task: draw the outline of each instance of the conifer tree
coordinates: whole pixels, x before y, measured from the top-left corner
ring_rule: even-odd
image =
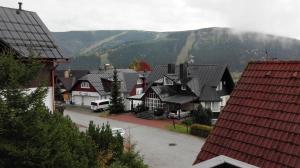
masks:
[[[123,98],[121,97],[120,88],[121,83],[118,78],[118,71],[115,69],[114,68],[113,74],[113,78],[111,92],[111,100],[110,113],[114,114],[121,113],[125,110],[124,109]]]
[[[29,93],[26,87],[37,75],[41,71],[42,65],[34,57],[24,58],[18,58],[18,56],[11,53],[0,53],[0,142],[0,167],[13,167],[17,168],[26,167],[36,168],[41,167],[53,167],[70,168],[68,167],[83,168],[96,167],[96,148],[95,144],[90,137],[79,131],[76,125],[68,118],[64,117],[58,113],[51,113],[44,104],[43,100],[47,91],[47,87],[39,87],[34,91]]]

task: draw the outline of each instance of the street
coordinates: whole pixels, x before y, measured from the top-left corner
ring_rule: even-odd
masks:
[[[94,113],[84,110],[66,109],[64,114],[69,116],[75,123],[79,125],[81,130],[84,130],[88,125],[90,121],[93,121],[95,124],[100,125],[107,122],[113,127],[120,127],[126,129],[126,135],[130,134],[132,141],[136,144],[136,148],[143,156],[146,164],[153,168],[187,168],[191,167],[205,140],[203,139],[189,135],[181,134],[157,128],[140,125],[99,117],[99,113]]]

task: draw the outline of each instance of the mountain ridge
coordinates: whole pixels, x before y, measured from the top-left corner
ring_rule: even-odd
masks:
[[[111,63],[116,66],[125,68],[135,59],[142,59],[148,62],[152,65],[171,63],[180,63],[186,61],[189,55],[193,55],[195,63],[222,64],[228,64],[233,71],[241,71],[249,60],[262,60],[266,58],[266,49],[269,53],[269,57],[281,59],[300,59],[300,41],[296,39],[268,34],[253,32],[240,32],[230,28],[224,28],[214,27],[201,29],[185,31],[165,32],[140,31],[136,30],[110,30],[88,31],[53,32],[53,34],[59,44],[68,55],[74,56],[73,60],[69,66],[74,69],[85,69],[96,68],[105,63]],[[59,68],[67,68],[63,66]]]

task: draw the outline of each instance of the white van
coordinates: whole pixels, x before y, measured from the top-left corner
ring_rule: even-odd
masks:
[[[109,99],[104,99],[102,100],[96,100],[91,102],[91,110],[96,111],[100,111],[107,110],[109,108],[110,104],[111,104]]]

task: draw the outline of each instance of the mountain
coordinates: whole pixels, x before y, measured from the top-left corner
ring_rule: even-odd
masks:
[[[156,32],[128,30],[102,31],[85,31],[55,32],[53,33],[58,43],[69,56],[74,57],[69,65],[64,65],[59,68],[70,67],[76,69],[94,69],[105,63],[110,63],[118,67],[127,67],[135,59],[142,59],[148,62],[152,65],[172,63],[180,63],[186,61],[190,55],[194,56],[194,64],[227,64],[232,71],[241,72],[249,60],[277,59],[300,59],[300,41],[295,39],[265,34],[253,32],[239,32],[233,29],[227,28],[206,28],[204,29],[174,32]]]

